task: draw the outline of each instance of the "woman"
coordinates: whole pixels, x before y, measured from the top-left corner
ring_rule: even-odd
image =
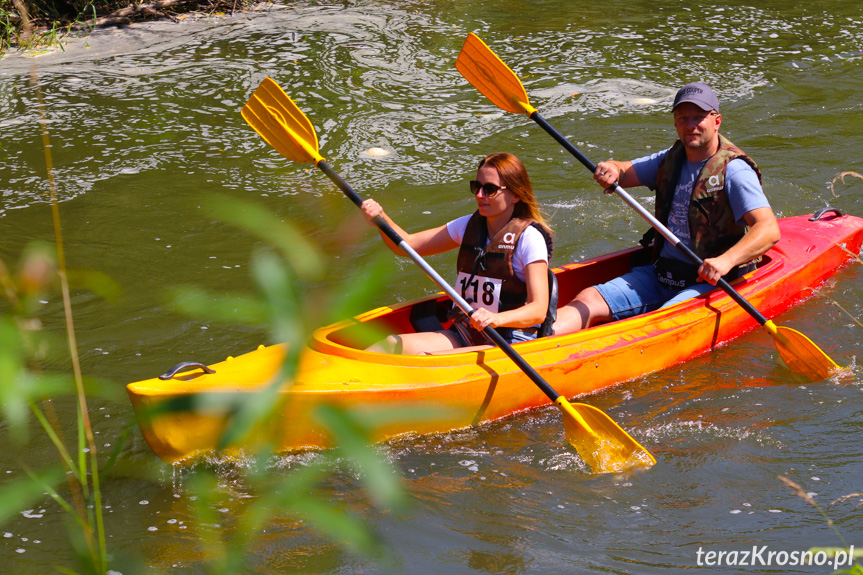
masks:
[[[496,153],[481,159],[475,181],[469,182],[477,203],[477,211],[438,227],[411,234],[406,232],[391,220],[376,201],[367,198],[360,207],[368,222],[373,225],[372,219],[379,215],[420,255],[427,256],[459,248],[457,290],[478,310],[471,315],[469,329],[466,321],[456,322],[450,330],[392,335],[372,346],[369,350],[389,353],[424,354],[474,346],[488,347],[488,342],[480,332],[487,326],[497,329],[509,343],[536,339],[539,325],[545,320],[549,301],[548,266],[552,248],[551,233],[538,208],[526,170],[519,158],[507,153]],[[381,233],[385,242],[395,254],[405,256],[402,250]]]

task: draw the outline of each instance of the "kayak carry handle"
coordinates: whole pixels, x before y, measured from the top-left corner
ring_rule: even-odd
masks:
[[[213,374],[216,372],[204,364],[197,362],[180,362],[174,366],[165,373],[157,377],[161,380],[168,380],[174,377],[178,372],[193,368],[199,368],[207,374]]]
[[[827,212],[831,211],[836,213],[840,217],[844,215],[842,211],[836,208],[831,207],[827,206],[829,207],[824,207],[817,210],[809,219],[809,221],[815,221],[819,219],[823,215]]]

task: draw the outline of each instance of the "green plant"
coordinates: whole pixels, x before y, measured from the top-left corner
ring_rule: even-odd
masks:
[[[60,343],[41,331],[38,315],[44,300],[57,291],[68,293],[62,278],[71,277],[77,286],[86,286],[108,297],[117,294],[109,279],[95,272],[63,271],[50,246],[36,245],[25,251],[15,273],[0,262],[0,283],[10,310],[0,318],[0,403],[17,441],[26,441],[28,408],[35,416],[61,456],[59,465],[35,471],[21,463],[28,476],[0,488],[0,523],[7,521],[23,509],[40,501],[46,492],[75,522],[68,536],[82,573],[102,573],[113,563],[107,549],[101,501],[102,480],[121,446],[107,460],[98,458],[87,411],[87,399],[104,388],[89,382],[87,395],[74,357],[75,376],[41,374],[38,363]],[[273,521],[286,516],[300,519],[347,548],[364,555],[386,557],[385,546],[363,519],[347,508],[318,496],[319,486],[335,474],[357,475],[372,504],[388,510],[399,510],[407,503],[396,471],[380,457],[371,445],[371,430],[376,422],[375,414],[322,407],[315,416],[330,430],[335,448],[322,453],[287,476],[271,467],[273,446],[265,440],[254,443],[256,429],[277,415],[275,398],[281,385],[276,384],[258,394],[222,405],[231,415],[223,440],[225,444],[240,443],[249,447],[252,459],[236,469],[254,498],[237,509],[236,519],[229,528],[212,519],[216,509],[226,507],[229,496],[214,488],[219,482],[218,469],[198,464],[186,476],[185,483],[197,517],[196,527],[211,573],[243,573],[249,548]],[[323,296],[315,284],[326,272],[326,256],[296,229],[257,205],[223,197],[210,197],[213,213],[259,236],[273,247],[261,247],[253,254],[252,267],[260,295],[216,296],[198,288],[176,289],[172,297],[178,310],[224,321],[269,324],[272,338],[300,350],[310,330],[325,322],[350,315],[362,308],[381,280],[376,264],[360,273],[349,297]],[[73,395],[79,401],[77,434],[69,448],[48,401],[40,408],[39,401],[61,394]],[[289,379],[296,365],[297,353],[290,355],[282,374]],[[70,310],[66,309],[70,350],[76,348]],[[137,568],[134,557],[123,569],[133,573]],[[62,235],[57,227],[57,244],[62,247]],[[313,292],[316,305],[306,305]],[[82,381],[80,395],[74,382]]]
[[[0,400],[13,440],[26,441],[29,408],[58,452],[60,464],[45,470],[33,470],[23,461],[21,466],[29,477],[4,486],[2,499],[10,502],[0,517],[0,521],[8,519],[16,505],[26,505],[48,493],[75,521],[76,529],[70,531],[70,538],[76,545],[77,555],[88,572],[105,573],[108,564],[101,497],[98,452],[88,410],[85,382],[81,372],[71,308],[69,276],[65,261],[62,232],[47,122],[41,122],[50,203],[55,235],[54,250],[43,246],[35,246],[25,252],[15,274],[10,273],[4,263],[0,269],[0,281],[10,310],[0,317]],[[56,346],[42,330],[38,317],[39,301],[48,291],[59,291],[63,302],[68,349],[73,374],[45,374],[39,364]],[[63,394],[75,396],[77,406],[77,437],[73,448],[69,448],[64,438],[64,431],[55,418],[52,403],[42,401]],[[45,113],[35,71],[32,77],[39,96],[39,115],[44,120]],[[66,478],[66,496],[58,487]]]
[[[279,379],[259,393],[247,398],[223,398],[221,405],[213,403],[212,398],[198,398],[207,404],[169,406],[165,409],[220,409],[231,416],[222,438],[222,445],[242,445],[253,454],[252,462],[239,467],[245,486],[256,494],[254,500],[243,508],[231,533],[209,527],[216,524],[213,509],[226,506],[226,497],[213,488],[218,483],[212,469],[198,466],[189,482],[195,495],[200,539],[210,558],[210,570],[217,573],[243,572],[248,548],[275,518],[286,516],[298,518],[355,552],[375,556],[386,556],[382,542],[360,517],[341,505],[317,496],[317,486],[335,474],[359,473],[362,486],[374,504],[391,511],[403,508],[406,502],[396,471],[382,459],[371,445],[372,430],[380,418],[392,417],[391,412],[361,413],[329,407],[317,409],[316,418],[329,430],[336,448],[319,453],[313,461],[284,478],[268,470],[274,448],[268,437],[258,432],[279,416],[279,393],[285,382],[292,379],[300,352],[311,331],[321,325],[356,314],[363,309],[380,284],[382,259],[350,281],[351,293],[321,291],[319,284],[330,268],[327,256],[292,224],[283,222],[259,205],[223,196],[209,196],[209,213],[251,233],[270,246],[257,249],[252,258],[252,268],[259,296],[217,295],[192,286],[171,290],[174,307],[188,315],[223,321],[269,325],[272,340],[288,344],[289,353]]]
[[[845,538],[836,526],[828,511],[835,506],[856,499],[858,503],[858,507],[863,504],[863,493],[854,493],[843,496],[831,502],[826,511],[798,484],[786,476],[777,476],[779,480],[792,489],[796,495],[814,507],[826,521],[828,526],[833,530],[844,547],[821,547],[809,549],[811,553],[822,553],[834,559],[834,565],[851,565],[846,569],[842,569],[834,572],[852,575],[863,575],[863,565],[857,560],[863,556],[863,549],[855,550],[853,545],[849,545]],[[853,565],[850,564],[853,560]]]
[[[5,4],[0,5],[0,55],[11,46],[13,42],[13,38],[17,35],[19,28],[18,23],[20,19],[17,14],[9,10]]]
[[[50,203],[55,233],[54,246],[30,246],[12,272],[0,260],[0,286],[7,309],[0,314],[0,405],[12,439],[26,443],[31,413],[58,452],[58,464],[35,470],[24,460],[19,463],[26,476],[0,486],[0,524],[49,495],[71,518],[68,538],[81,573],[105,573],[110,565],[124,560],[112,558],[108,551],[102,501],[103,479],[122,448],[122,441],[108,458],[100,457],[89,416],[88,399],[97,395],[117,399],[102,393],[111,387],[84,379],[79,362],[69,287],[73,281],[106,296],[116,295],[116,286],[101,273],[67,271],[47,122],[42,121],[42,129]],[[251,441],[261,424],[279,415],[274,410],[279,381],[259,393],[224,405],[231,415],[222,442],[245,444],[253,455],[253,464],[241,468],[244,479],[256,497],[240,510],[231,532],[208,520],[222,497],[212,487],[218,482],[216,469],[199,465],[187,478],[199,518],[198,527],[202,545],[208,550],[209,571],[220,573],[242,572],[249,546],[272,519],[285,514],[302,518],[336,541],[360,553],[382,556],[385,547],[364,520],[343,507],[316,496],[318,484],[349,466],[352,475],[360,474],[362,486],[374,503],[386,509],[398,509],[406,503],[397,474],[370,446],[370,431],[375,425],[375,415],[323,407],[316,415],[331,432],[336,448],[321,454],[311,463],[285,477],[268,466],[274,451],[267,439]],[[315,285],[326,274],[327,260],[322,251],[307,240],[296,227],[282,222],[258,205],[210,195],[213,213],[251,232],[270,246],[257,249],[251,261],[260,295],[217,298],[203,290],[190,288],[174,293],[177,307],[192,314],[203,313],[225,320],[269,324],[274,341],[289,343],[291,351],[282,370],[283,379],[290,380],[299,353],[310,331],[322,323],[358,312],[378,287],[381,273],[374,265],[352,283],[350,296],[330,297]],[[66,329],[66,347],[59,339],[43,331],[38,317],[46,297],[62,298]],[[73,434],[62,428],[49,400],[63,395],[75,397],[77,420]],[[48,374],[40,366],[48,354],[65,347],[71,361],[72,374]],[[34,70],[40,117],[45,115]],[[128,573],[139,569],[132,557]]]

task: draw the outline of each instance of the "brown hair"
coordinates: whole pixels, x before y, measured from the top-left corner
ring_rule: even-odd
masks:
[[[551,235],[552,230],[545,220],[536,201],[527,171],[522,162],[515,155],[504,152],[499,152],[488,155],[481,160],[477,169],[487,165],[495,168],[504,187],[521,200],[516,204],[513,213],[513,217],[533,220],[538,223]]]

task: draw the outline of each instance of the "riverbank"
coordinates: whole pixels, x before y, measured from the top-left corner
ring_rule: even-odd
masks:
[[[177,21],[190,15],[212,15],[231,14],[245,9],[252,4],[252,0],[158,0],[151,2],[128,3],[122,0],[97,1],[91,0],[84,2],[77,0],[48,0],[43,2],[7,0],[0,0],[0,54],[11,48],[34,50],[60,45],[69,34],[85,34],[96,28],[115,26],[122,27],[138,22],[167,19]]]

